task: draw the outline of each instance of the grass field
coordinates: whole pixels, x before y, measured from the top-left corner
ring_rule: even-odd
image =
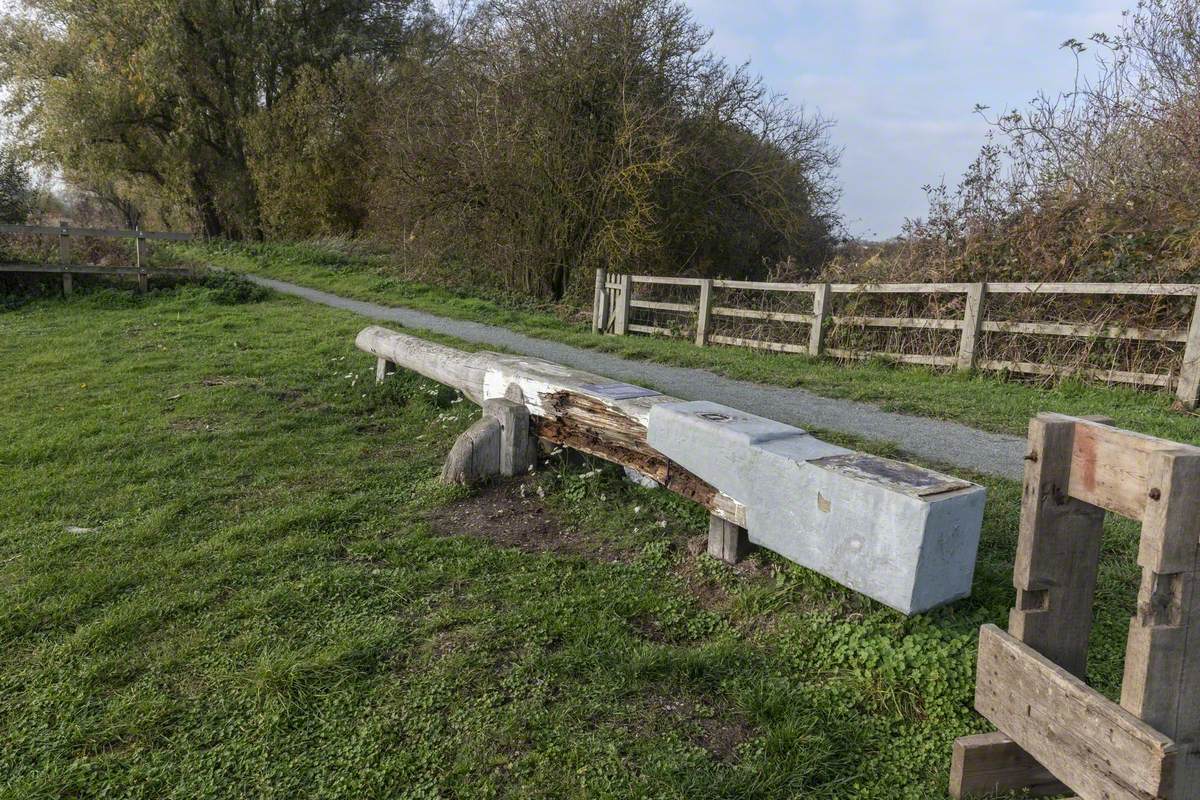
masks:
[[[85,288],[69,300],[41,299],[0,314],[0,738],[0,797],[227,797],[927,798],[944,796],[953,738],[985,727],[971,707],[976,627],[1007,618],[1020,491],[1015,483],[990,479],[983,545],[972,599],[908,619],[795,566],[759,554],[735,568],[692,553],[705,517],[681,499],[628,485],[610,468],[555,459],[526,483],[470,492],[438,483],[440,459],[478,411],[438,386],[403,374],[375,388],[372,361],[352,347],[361,320],[346,313],[225,287],[185,286],[147,294]],[[1119,681],[1124,634],[1138,575],[1131,526],[1108,527],[1090,678],[1111,695]]]
[[[685,341],[643,336],[594,336],[587,324],[540,310],[401,280],[388,256],[367,254],[347,241],[320,243],[209,244],[184,247],[176,252],[188,259],[290,281],[357,299],[420,309],[447,316],[504,326],[533,336],[634,358],[706,369],[735,378],[776,385],[801,387],[823,395],[871,402],[889,410],[957,421],[985,430],[1024,434],[1029,418],[1044,410],[1082,416],[1106,413],[1120,426],[1154,435],[1200,444],[1200,415],[1173,410],[1174,397],[1166,393],[1100,386],[1069,378],[1047,386],[1006,380],[995,374],[959,374],[918,367],[901,367],[881,361],[845,364],[830,360],[728,347],[699,348]]]

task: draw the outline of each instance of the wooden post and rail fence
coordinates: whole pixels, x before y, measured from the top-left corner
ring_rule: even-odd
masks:
[[[693,316],[692,336],[696,345],[720,344],[781,352],[854,359],[879,356],[901,363],[969,370],[976,369],[1048,376],[1074,374],[1105,381],[1172,389],[1185,406],[1195,408],[1200,397],[1200,284],[982,282],[972,283],[899,283],[893,284],[789,283],[617,274],[597,269],[592,331],[599,333],[680,336],[678,330],[633,322],[634,308]],[[984,333],[1013,334],[1183,344],[1183,354],[1177,370],[1163,374],[1092,368],[1066,369],[1056,364],[981,358],[981,338]],[[1190,325],[1185,329],[1142,328],[1103,324],[988,320],[987,298],[1002,295],[1050,296],[1181,297],[1191,300]],[[832,325],[893,329],[959,331],[960,338],[956,355],[936,355],[827,348],[826,337]],[[922,295],[955,294],[964,296],[964,312],[962,318],[872,317],[833,314],[833,295]],[[714,289],[746,290],[770,293],[811,293],[813,310],[807,314],[713,305]],[[719,317],[810,326],[807,343],[793,343],[713,334],[713,321]],[[634,297],[634,285],[660,285],[695,288],[696,302],[662,302]]]
[[[127,230],[70,227],[65,221],[57,226],[0,225],[0,235],[56,237],[58,242],[57,263],[0,263],[0,272],[29,274],[46,273],[62,275],[64,294],[71,295],[73,288],[73,274],[83,274],[109,276],[137,276],[140,292],[146,292],[150,275],[182,276],[192,274],[189,269],[151,270],[146,265],[149,241],[192,241],[193,234],[173,232],[146,232],[139,229]],[[78,263],[71,263],[71,238],[135,239],[134,263],[130,265],[112,266]]]

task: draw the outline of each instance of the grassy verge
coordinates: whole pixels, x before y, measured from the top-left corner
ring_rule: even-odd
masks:
[[[951,740],[985,725],[971,710],[976,626],[1006,618],[1020,491],[1011,481],[987,480],[990,497],[973,597],[933,613],[906,619],[800,568],[760,554],[735,569],[693,554],[687,545],[702,537],[703,515],[681,499],[627,485],[611,469],[556,461],[522,485],[471,493],[439,485],[437,470],[453,439],[478,413],[451,393],[404,375],[375,388],[371,364],[352,344],[360,318],[297,301],[186,285],[140,297],[126,291],[81,291],[69,300],[43,298],[0,318],[0,663],[0,797],[413,797],[925,798],[945,796]],[[1121,651],[1137,576],[1133,530],[1120,522],[1107,529],[1090,678],[1110,694],[1120,679]]]
[[[985,430],[1022,434],[1030,417],[1043,410],[1083,416],[1101,414],[1113,417],[1118,425],[1157,436],[1200,444],[1200,416],[1172,410],[1173,398],[1166,394],[1092,385],[1070,379],[1045,387],[1005,380],[993,375],[963,375],[916,367],[901,367],[881,362],[844,364],[797,355],[765,353],[726,347],[698,348],[686,342],[641,336],[619,337],[593,335],[587,325],[541,310],[525,308],[397,279],[386,258],[363,256],[334,245],[307,244],[193,245],[179,250],[183,257],[294,282],[357,299],[420,309],[447,316],[503,326],[529,335],[632,358],[705,369],[737,379],[806,389],[823,395],[871,402],[889,410],[961,422]]]

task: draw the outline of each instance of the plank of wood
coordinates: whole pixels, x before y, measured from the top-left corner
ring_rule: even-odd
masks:
[[[1059,323],[1000,321],[987,321],[982,323],[982,331],[1003,333],[1063,336],[1090,338],[1107,338],[1144,341],[1183,342],[1187,341],[1187,332],[1163,329],[1148,329],[1110,325],[1102,325],[1082,323]]]
[[[396,370],[396,365],[384,358],[377,358],[376,369],[376,383],[382,383],[390,376],[394,374]]]
[[[912,329],[955,330],[962,328],[962,320],[948,319],[892,317],[852,316],[838,315],[830,317],[835,324],[852,326]]]
[[[619,276],[619,282],[615,294],[614,312],[615,316],[614,329],[614,335],[624,335],[628,334],[628,328],[631,316],[632,288],[632,276],[626,274]]]
[[[1187,342],[1182,362],[1177,390],[1177,396],[1186,408],[1195,408],[1200,400],[1200,297],[1198,297],[1195,304],[1187,337]]]
[[[888,294],[965,293],[971,284],[965,283],[890,283],[886,284],[870,283],[837,283],[830,284],[832,293],[841,293]]]
[[[693,304],[639,300],[632,300],[630,304],[632,307],[648,309],[687,313],[697,313],[698,307]]]
[[[711,315],[736,318],[757,319],[771,321],[811,324],[813,320],[813,315],[802,313],[764,311],[751,309],[718,306],[712,308]]]
[[[107,238],[140,238],[159,240],[184,241],[190,241],[195,238],[192,234],[175,232],[141,232],[133,230],[86,228],[13,225],[4,223],[0,228],[0,234],[19,235],[62,235],[65,229],[66,235],[74,237]]]
[[[1200,448],[1084,420],[1076,419],[1073,446],[1073,466],[1068,490],[1071,496],[1133,519],[1141,520],[1149,497],[1150,456],[1161,451],[1178,451],[1200,453]],[[1042,415],[1063,420],[1075,419],[1059,415]]]
[[[657,326],[629,323],[625,328],[629,332],[672,337],[681,335],[672,329]]]
[[[975,283],[970,285],[966,294],[965,308],[956,367],[960,371],[967,371],[973,369],[976,363],[980,328],[984,315],[984,310],[987,294],[986,283]]]
[[[1124,666],[1121,701],[1123,707],[1188,748],[1179,762],[1177,787],[1194,787],[1188,797],[1200,797],[1200,453],[1184,450],[1155,452],[1149,458],[1147,482],[1158,497],[1147,501],[1137,563],[1144,569],[1135,616],[1131,619]]]
[[[697,306],[697,319],[693,342],[700,347],[706,346],[712,314],[712,279],[705,279],[700,285],[700,295]]]
[[[170,269],[142,270],[133,266],[117,267],[80,264],[35,264],[5,263],[0,265],[0,272],[40,274],[44,273],[57,274],[67,272],[78,274],[127,276],[145,274],[161,277],[187,277],[197,275],[197,271],[189,269]]]
[[[1012,580],[1017,591],[1016,605],[1010,612],[1009,629],[1011,634],[1072,673],[1082,677],[1086,670],[1087,650],[1093,615],[1093,603],[1104,520],[1104,509],[1069,495],[1068,489],[1073,473],[1073,444],[1079,419],[1042,413],[1030,422],[1017,550]]]
[[[737,289],[764,291],[799,292],[815,292],[821,284],[778,282],[764,282],[733,280],[718,280],[713,281],[714,288]]]
[[[716,515],[710,515],[707,551],[710,556],[730,564],[737,564],[749,554],[751,547],[746,529]]]
[[[819,285],[814,293],[813,304],[813,317],[808,346],[808,351],[811,356],[818,357],[824,354],[826,336],[828,325],[828,320],[832,313],[832,301],[831,287],[829,283],[824,283]]]
[[[953,744],[949,791],[955,800],[1024,790],[1026,796],[1040,797],[1064,794],[1070,790],[1035,759],[1003,733],[995,732],[958,738]]]
[[[1093,368],[1083,368],[1063,367],[1038,363],[1006,360],[986,360],[977,362],[977,368],[998,371],[1005,371],[1054,377],[1059,376],[1082,375],[1107,382],[1166,387],[1171,386],[1174,381],[1173,375],[1165,375]]]
[[[824,354],[837,358],[862,360],[879,357],[899,363],[946,367],[955,365],[957,361],[956,356],[942,356],[923,354],[908,354],[874,351],[861,351],[833,348],[827,348]]]
[[[606,330],[608,313],[607,270],[602,267],[596,269],[593,299],[592,332],[596,334],[603,334]]]
[[[703,279],[697,278],[676,277],[666,276],[640,276],[635,275],[629,276],[634,283],[652,284],[675,285],[698,286]]]
[[[808,346],[792,344],[720,335],[710,335],[708,340],[712,343],[789,353],[808,353]]]
[[[1070,283],[1002,282],[996,283],[988,282],[988,292],[1000,294],[1083,294],[1160,296],[1165,295],[1194,296],[1200,293],[1200,286],[1192,284],[1096,283]]]
[[[981,627],[975,708],[1078,795],[1087,800],[1148,800],[1170,796],[1178,751],[1175,742],[1102,695],[1036,651],[992,625]]]

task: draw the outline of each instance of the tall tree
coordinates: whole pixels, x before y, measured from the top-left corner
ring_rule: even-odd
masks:
[[[5,109],[18,118],[20,135],[46,160],[82,184],[123,185],[125,193],[138,192],[155,200],[166,213],[186,212],[207,234],[240,237],[260,235],[261,217],[246,135],[247,121],[285,97],[302,74],[327,74],[344,59],[380,59],[404,44],[431,13],[424,0],[162,0],[24,0],[22,10],[0,18],[0,81],[11,91]]]
[[[23,223],[30,212],[33,193],[30,173],[11,148],[0,145],[0,223]]]

